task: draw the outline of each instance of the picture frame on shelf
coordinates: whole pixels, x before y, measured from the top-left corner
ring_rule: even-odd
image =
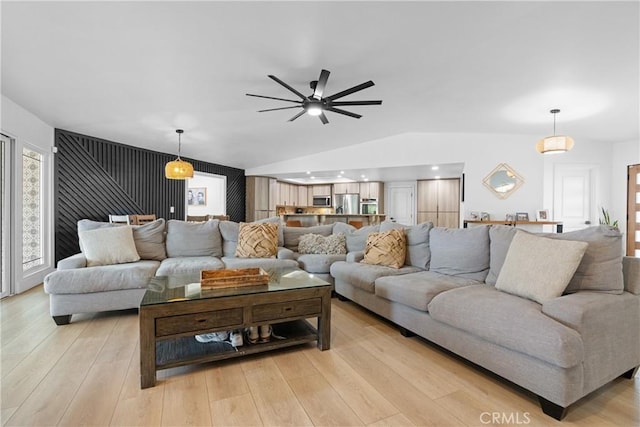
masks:
[[[490,221],[490,214],[487,212],[481,212],[480,216],[480,220],[483,221]]]
[[[550,220],[550,216],[549,211],[548,209],[540,209],[536,211],[536,221],[548,221]]]
[[[515,214],[511,214],[507,213],[505,217],[505,221],[511,222],[515,221]]]
[[[470,214],[470,219],[473,220],[479,220],[480,218],[480,213],[476,211],[472,211]]]
[[[516,215],[516,221],[525,221],[523,222],[529,221],[529,216],[527,212],[517,212]]]

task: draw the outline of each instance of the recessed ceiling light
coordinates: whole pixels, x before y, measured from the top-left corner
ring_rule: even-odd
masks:
[[[312,172],[308,171],[307,170],[306,174],[310,174]]]
[[[430,169],[434,170],[438,170],[439,168],[439,166],[432,166],[432,168]]]
[[[311,176],[310,179],[315,179],[315,176]]]
[[[435,179],[440,179],[440,176],[435,176]]]
[[[368,178],[364,178],[364,181],[368,181],[369,179]]]
[[[338,174],[340,175],[337,175],[337,178],[342,178],[342,175]]]
[[[365,178],[365,175],[363,174],[362,173],[361,178]]]
[[[345,173],[344,171],[340,171],[340,173],[341,175]]]

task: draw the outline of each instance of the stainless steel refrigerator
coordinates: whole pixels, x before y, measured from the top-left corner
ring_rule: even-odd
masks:
[[[334,206],[336,214],[344,214],[359,215],[359,194],[335,194],[334,197]]]

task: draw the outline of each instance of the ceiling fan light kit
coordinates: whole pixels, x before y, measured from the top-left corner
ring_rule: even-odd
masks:
[[[354,101],[335,101],[338,99],[375,85],[371,80],[327,97],[323,97],[323,95],[330,72],[322,69],[318,81],[311,81],[310,86],[313,91],[312,95],[306,96],[272,74],[267,76],[299,97],[301,100],[296,100],[246,93],[247,96],[291,102],[299,105],[286,107],[282,107],[260,110],[258,112],[274,111],[279,110],[297,108],[302,108],[302,111],[293,116],[289,121],[293,121],[306,113],[312,116],[318,116],[324,125],[329,122],[325,114],[328,111],[344,115],[358,119],[363,116],[337,107],[344,106],[382,105],[382,100]]]
[[[538,141],[536,145],[536,150],[542,154],[553,154],[562,153],[571,150],[574,145],[574,140],[570,136],[562,135],[556,135],[556,114],[560,112],[560,109],[553,109],[549,112],[553,114],[554,120],[553,135],[544,138]]]
[[[186,179],[193,178],[194,174],[194,169],[192,164],[188,162],[184,161],[180,158],[181,144],[181,134],[185,132],[181,129],[177,129],[176,132],[178,135],[179,142],[178,153],[178,157],[173,161],[168,162],[165,166],[165,177],[168,179],[184,180]]]

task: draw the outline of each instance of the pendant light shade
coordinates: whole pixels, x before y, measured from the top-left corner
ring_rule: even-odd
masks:
[[[178,153],[178,157],[173,161],[168,162],[165,166],[165,175],[167,179],[173,179],[182,180],[186,179],[193,178],[194,174],[193,166],[191,163],[184,161],[180,158],[181,144],[181,135],[184,131],[181,129],[177,129],[175,133],[178,133],[179,142]]]
[[[556,115],[561,110],[557,109],[553,109],[549,111],[554,115],[554,123],[553,136],[546,137],[537,142],[536,149],[540,154],[552,154],[565,152],[571,150],[574,145],[574,140],[570,136],[562,135],[555,135]]]

